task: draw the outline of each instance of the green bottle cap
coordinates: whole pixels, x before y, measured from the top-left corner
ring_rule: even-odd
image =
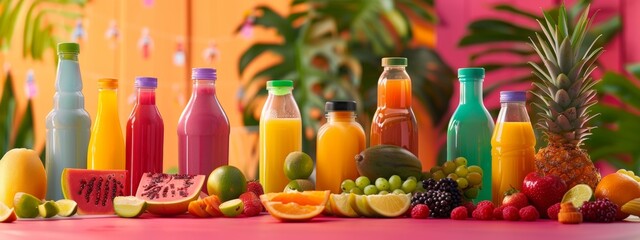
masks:
[[[280,87],[293,87],[293,81],[291,80],[273,80],[267,82],[267,88]]]
[[[392,66],[402,66],[406,67],[408,65],[408,61],[407,58],[401,57],[384,57],[386,58],[382,58],[382,65],[383,67]]]
[[[485,75],[485,69],[483,68],[459,68],[458,71],[458,78],[461,79],[484,79]]]
[[[60,53],[73,53],[78,54],[80,50],[79,44],[75,43],[71,43],[65,42],[67,43],[59,43],[57,46],[57,52]]]

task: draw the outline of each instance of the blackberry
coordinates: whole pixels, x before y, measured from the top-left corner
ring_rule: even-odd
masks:
[[[590,222],[611,222],[615,221],[616,216],[618,207],[615,203],[611,202],[609,199],[603,198],[605,199],[596,199],[596,201],[590,202],[585,201],[580,210],[582,214],[585,221]]]
[[[412,198],[411,202],[412,206],[419,204],[424,204],[428,206],[431,211],[429,216],[436,218],[449,218],[452,210],[456,207],[460,206],[462,202],[462,194],[457,188],[457,183],[451,179],[445,178],[436,182],[434,179],[427,179],[422,182],[423,186],[427,191],[423,193],[417,192]]]

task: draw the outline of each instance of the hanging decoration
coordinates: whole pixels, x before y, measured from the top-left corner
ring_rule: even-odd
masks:
[[[179,67],[183,66],[185,64],[186,56],[184,42],[184,40],[182,36],[176,38],[176,49],[173,58],[173,64]]]
[[[203,57],[204,61],[208,64],[212,64],[218,60],[220,56],[220,52],[217,46],[217,43],[213,40],[211,40],[208,45],[208,47],[203,50]]]
[[[80,43],[80,40],[84,41],[82,42],[86,41],[86,33],[85,28],[84,28],[82,19],[78,19],[77,18],[76,23],[72,32],[71,41],[76,43]]]
[[[119,34],[119,30],[116,19],[112,19],[109,24],[109,26],[105,32],[105,37],[109,43],[110,48],[115,48],[117,45],[119,38],[120,32]]]
[[[254,28],[255,16],[252,10],[247,10],[245,13],[244,22],[240,30],[240,34],[243,38],[247,39],[251,39],[253,38]]]
[[[153,48],[153,41],[150,35],[150,29],[146,27],[142,29],[140,38],[138,41],[138,48],[140,49],[143,59],[146,60],[150,57],[151,52]]]
[[[35,74],[33,69],[28,69],[26,75],[26,79],[24,87],[25,93],[28,99],[32,99],[38,94],[38,90],[37,86],[35,82]]]

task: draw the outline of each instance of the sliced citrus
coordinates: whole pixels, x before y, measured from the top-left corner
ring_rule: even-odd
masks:
[[[53,201],[47,201],[38,206],[39,214],[40,216],[44,218],[50,218],[57,215],[59,212],[59,210],[57,204]]]
[[[330,201],[328,201],[325,206],[325,209],[323,211],[323,215],[327,216],[331,216],[333,215],[333,211],[331,207]]]
[[[366,197],[362,195],[350,194],[349,197],[349,203],[352,208],[358,215],[366,217],[375,217],[377,216],[375,212],[368,205],[366,201]]]
[[[10,223],[18,219],[13,208],[10,208],[7,206],[2,202],[0,202],[0,223]]]
[[[366,201],[371,208],[377,213],[385,217],[397,217],[402,215],[408,210],[410,206],[411,194],[390,194],[386,195],[370,195],[366,196]]]
[[[63,199],[61,200],[56,201],[56,205],[58,206],[59,211],[58,216],[65,217],[69,217],[75,215],[77,211],[77,204],[74,200]]]
[[[275,218],[284,221],[301,221],[308,220],[322,213],[329,199],[330,191],[307,191],[303,192],[270,193],[260,196],[261,202],[270,214]]]
[[[563,197],[561,202],[564,203],[570,202],[575,206],[573,207],[579,208],[583,205],[584,201],[589,201],[591,198],[593,194],[591,187],[585,184],[578,184],[566,192]]]
[[[275,218],[284,221],[304,221],[309,220],[317,216],[323,212],[325,206],[309,205],[300,205],[296,203],[292,202],[288,203],[274,202],[266,202],[264,205],[268,212]]]
[[[115,214],[119,216],[125,218],[134,218],[138,217],[144,213],[146,209],[147,205],[146,201],[138,198],[134,196],[119,196],[114,198],[113,202]]]
[[[331,194],[330,199],[331,208],[336,215],[342,217],[359,217],[359,216],[352,208],[349,202],[349,195],[345,194]]]

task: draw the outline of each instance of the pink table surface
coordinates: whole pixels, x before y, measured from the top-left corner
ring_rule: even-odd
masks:
[[[409,239],[414,240],[421,239],[515,239],[519,240],[534,239],[552,240],[557,239],[573,240],[578,239],[622,239],[627,240],[640,239],[640,224],[636,222],[622,222],[605,224],[587,223],[576,225],[565,225],[551,220],[540,220],[532,222],[480,221],[473,220],[457,221],[446,219],[428,219],[420,220],[407,218],[389,219],[371,219],[359,218],[355,219],[322,217],[316,218],[309,222],[299,223],[281,223],[265,213],[261,216],[248,218],[223,218],[197,219],[186,215],[175,218],[160,218],[145,214],[139,219],[126,219],[114,217],[77,217],[46,220],[23,220],[8,224],[0,224],[0,240],[25,239],[148,239],[156,240],[161,239],[286,239],[308,240],[319,239],[325,240],[348,239],[389,239],[400,240]]]

